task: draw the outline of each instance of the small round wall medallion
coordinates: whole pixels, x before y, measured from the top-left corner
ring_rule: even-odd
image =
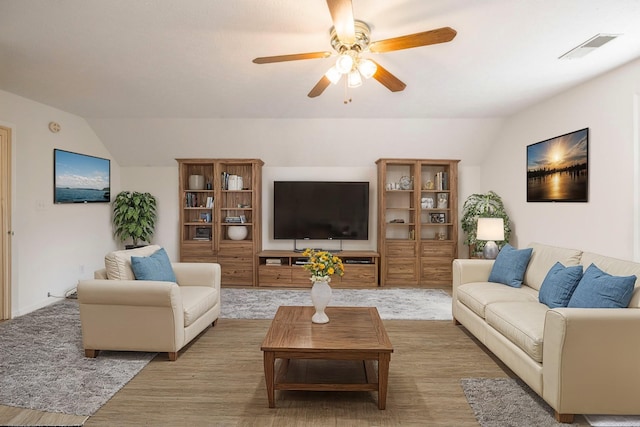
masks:
[[[53,133],[58,133],[61,129],[61,127],[59,123],[51,121],[48,125],[49,130]]]

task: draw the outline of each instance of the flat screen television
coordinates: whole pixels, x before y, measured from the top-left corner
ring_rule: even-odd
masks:
[[[92,156],[58,149],[54,149],[54,203],[58,204],[67,203],[110,203],[110,160]]]
[[[274,231],[274,239],[301,239],[324,240],[328,239],[345,240],[368,240],[369,210],[369,182],[298,181],[274,181],[274,201],[273,205]]]

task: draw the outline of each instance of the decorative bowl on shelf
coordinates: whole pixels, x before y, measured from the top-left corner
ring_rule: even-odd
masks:
[[[239,226],[231,226],[227,227],[227,234],[230,240],[243,240],[247,237],[248,233],[248,229],[246,226],[242,225],[237,225]]]

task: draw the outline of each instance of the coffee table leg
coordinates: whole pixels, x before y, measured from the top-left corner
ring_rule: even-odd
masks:
[[[274,368],[275,360],[275,353],[268,351],[264,351],[264,365],[265,379],[269,404],[269,408],[275,408],[275,389],[274,384],[275,366]]]
[[[380,410],[384,410],[386,407],[387,390],[388,382],[388,378],[390,358],[390,353],[379,353],[378,368],[378,406]]]

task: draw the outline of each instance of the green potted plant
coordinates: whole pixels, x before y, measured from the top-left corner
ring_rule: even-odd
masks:
[[[132,240],[133,244],[124,246],[128,249],[139,247],[141,242],[149,243],[154,232],[157,215],[155,197],[149,193],[123,191],[118,194],[113,202],[113,217],[114,235],[124,243],[128,238]]]
[[[509,217],[506,211],[502,200],[499,195],[492,191],[485,194],[472,194],[466,200],[463,206],[463,215],[461,221],[461,225],[462,229],[466,234],[465,244],[469,245],[470,249],[470,256],[473,256],[482,251],[486,242],[477,240],[476,238],[477,228],[477,220],[481,217],[490,217],[503,218],[504,222],[504,232],[505,240],[496,242],[500,249],[509,241],[511,231]]]

